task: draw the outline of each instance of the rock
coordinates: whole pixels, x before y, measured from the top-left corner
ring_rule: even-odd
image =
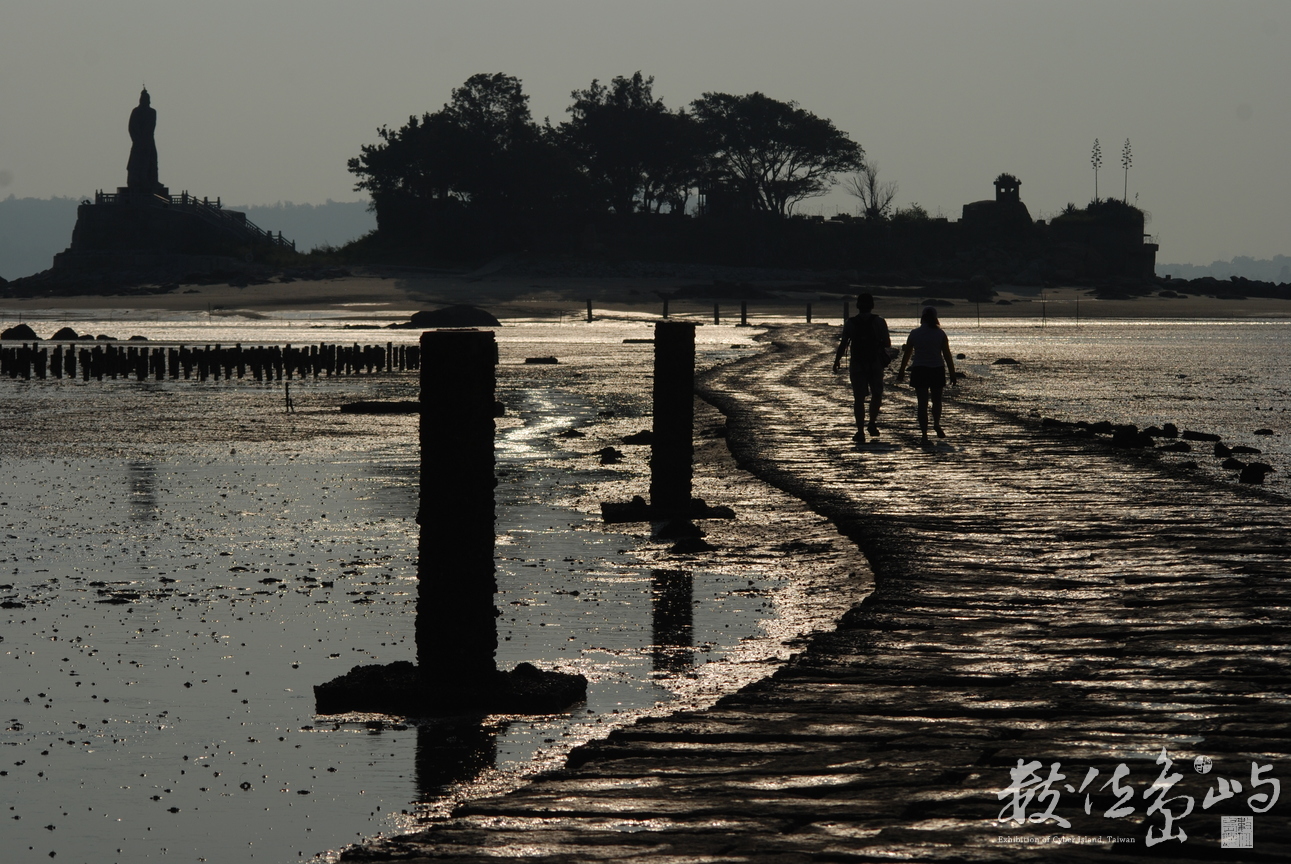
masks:
[[[1227,457],[1231,456],[1233,451],[1227,446],[1217,440],[1214,444],[1213,452],[1216,457]]]
[[[669,552],[673,554],[694,554],[707,551],[711,551],[715,548],[702,538],[696,537],[682,538],[676,543],[670,547]]]
[[[495,400],[493,412],[493,417],[497,418],[506,416],[506,407],[503,402]]]
[[[565,438],[580,438],[585,437],[585,434],[579,430],[571,428],[558,433],[558,437]]]
[[[642,431],[625,436],[622,440],[624,444],[635,445],[648,445],[653,443],[653,432],[650,430],[642,430]]]
[[[0,339],[6,340],[23,341],[40,341],[40,337],[25,323],[21,323],[0,332]]]
[[[1263,452],[1260,449],[1244,445],[1236,445],[1231,448],[1231,453],[1235,454],[1252,455],[1259,455]]]
[[[1155,438],[1165,437],[1161,428],[1154,425],[1143,430],[1143,434]]]
[[[993,361],[992,365],[1020,365],[1018,361],[1012,358],[1006,357],[1002,357]]]
[[[1168,422],[1162,425],[1162,437],[1171,438],[1177,438],[1179,435],[1179,430],[1175,424]]]
[[[1221,436],[1211,433],[1198,432],[1184,429],[1180,436],[1185,440],[1199,441],[1217,442],[1221,440]]]
[[[136,334],[129,337],[127,341],[148,341],[148,337],[141,335]]]
[[[1113,424],[1108,421],[1099,421],[1088,426],[1091,432],[1099,434],[1113,434],[1114,430]]]
[[[1192,452],[1192,446],[1185,441],[1175,441],[1175,442],[1156,448],[1162,452]]]
[[[1274,471],[1273,467],[1265,463],[1258,462],[1251,463],[1242,468],[1238,478],[1239,482],[1256,485],[1263,483],[1265,475]]]
[[[966,355],[963,353],[958,353],[955,355],[957,360],[962,360],[966,359]]]
[[[501,327],[501,322],[494,316],[481,308],[465,304],[457,304],[434,310],[425,310],[414,313],[409,323],[403,326],[413,329],[420,328],[494,327]]]
[[[1222,468],[1230,470],[1240,470],[1247,467],[1247,463],[1232,457],[1229,457],[1220,464]]]
[[[1111,443],[1113,447],[1138,449],[1155,446],[1153,439],[1145,434],[1140,432],[1134,424],[1126,424],[1114,427]]]
[[[1263,436],[1270,436],[1274,434],[1274,430],[1267,428],[1263,428],[1255,430],[1253,434]]]
[[[74,329],[68,326],[64,326],[51,336],[51,341],[74,341],[81,338]]]
[[[420,412],[420,401],[413,400],[399,401],[358,401],[341,404],[339,411],[343,413],[364,414],[411,414]]]
[[[600,464],[604,465],[619,464],[623,459],[625,454],[611,446],[607,446],[598,451],[596,455],[599,456]]]
[[[558,359],[553,356],[547,356],[545,357],[535,357],[525,358],[524,363],[531,365],[549,365],[558,364]]]

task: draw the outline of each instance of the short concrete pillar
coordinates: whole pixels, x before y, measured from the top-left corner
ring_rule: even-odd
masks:
[[[444,687],[478,687],[495,674],[496,631],[494,549],[495,520],[494,423],[496,345],[492,331],[446,330],[423,333],[421,340],[421,468],[419,520],[420,527],[416,637],[418,666],[423,683]]]
[[[667,319],[669,318],[669,300],[665,298],[663,301],[662,318]]]
[[[693,406],[695,339],[695,326],[692,322],[656,322],[654,342],[655,357],[653,391],[653,435],[651,467],[650,502],[657,515],[686,514],[690,510],[693,470]]]
[[[807,302],[806,307],[806,323],[808,324],[812,323],[812,304]]]
[[[592,302],[589,298],[586,302],[586,321],[590,324],[593,320],[593,309]]]
[[[720,324],[720,317],[719,304],[715,302],[713,309],[713,321],[714,325]]]
[[[740,306],[740,327],[748,327],[747,314],[747,301],[741,301]]]

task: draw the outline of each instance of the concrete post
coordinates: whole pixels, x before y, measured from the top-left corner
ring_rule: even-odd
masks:
[[[812,304],[807,302],[806,307],[806,323],[808,324],[812,323]]]
[[[472,689],[488,685],[495,673],[496,629],[494,551],[494,400],[497,348],[492,331],[448,330],[423,333],[421,340],[421,449],[419,575],[416,632],[418,666],[423,684],[440,687]]]
[[[593,320],[593,311],[592,300],[588,299],[586,302],[586,321],[590,324]]]
[[[714,325],[720,325],[720,319],[719,304],[715,302],[713,310],[713,321]]]
[[[748,327],[747,316],[747,301],[742,300],[740,304],[740,327]]]
[[[669,302],[667,298],[663,299],[663,303],[662,318],[667,319],[669,318]]]
[[[653,434],[650,489],[651,503],[657,514],[685,515],[690,507],[693,471],[693,443],[692,438],[695,341],[695,325],[688,322],[662,321],[655,324],[654,350],[655,354],[653,392]]]

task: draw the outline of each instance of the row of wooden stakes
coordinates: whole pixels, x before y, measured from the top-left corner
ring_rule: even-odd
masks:
[[[260,382],[414,370],[420,369],[420,347],[416,345],[367,345],[253,346],[244,348],[240,343],[228,348],[220,345],[160,347],[113,344],[78,345],[73,343],[48,346],[25,344],[0,348],[0,376],[15,379],[80,378],[85,381],[136,377],[138,381],[171,379],[224,380],[251,378]]]

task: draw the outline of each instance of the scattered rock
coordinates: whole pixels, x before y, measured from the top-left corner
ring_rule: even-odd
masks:
[[[547,365],[558,364],[558,359],[553,356],[547,356],[545,357],[537,357],[525,358],[524,363],[531,365]]]
[[[340,406],[341,413],[366,414],[412,414],[420,412],[420,402],[416,400],[406,400],[402,401],[360,401],[344,403]]]
[[[586,433],[576,429],[572,428],[558,433],[558,437],[565,438],[581,438],[586,437]]]
[[[1180,436],[1185,440],[1196,441],[1217,442],[1221,440],[1221,436],[1211,433],[1198,432],[1184,429]]]
[[[1241,483],[1257,485],[1263,483],[1265,474],[1275,471],[1268,463],[1256,462],[1247,465],[1241,469],[1238,479]]]
[[[1231,448],[1219,441],[1215,441],[1213,451],[1215,456],[1222,458],[1231,456],[1233,452]]]
[[[6,329],[0,333],[0,339],[6,340],[23,341],[40,341],[40,337],[33,331],[31,327],[24,323],[21,323]]]
[[[1240,470],[1247,467],[1247,463],[1232,457],[1229,457],[1220,464],[1222,468],[1230,470]]]
[[[1020,365],[1018,361],[1012,358],[1006,357],[1002,357],[993,361],[992,365]]]
[[[689,537],[681,539],[669,548],[669,552],[675,554],[694,554],[702,552],[711,551],[716,548],[700,537]]]
[[[457,304],[434,310],[425,310],[414,313],[409,323],[401,326],[411,329],[424,328],[496,327],[501,326],[500,320],[485,310],[468,304]]]
[[[1185,441],[1176,441],[1158,448],[1157,449],[1162,452],[1192,452],[1192,446]]]
[[[596,452],[596,454],[599,458],[600,464],[606,465],[619,464],[623,459],[625,454],[611,446],[607,446]]]
[[[1263,452],[1260,449],[1244,445],[1236,445],[1230,448],[1232,454],[1255,455],[1259,455]]]
[[[622,440],[623,444],[636,445],[648,445],[653,443],[653,432],[650,430],[644,430],[625,436]]]
[[[1162,425],[1162,432],[1164,437],[1173,439],[1179,437],[1179,432],[1178,428],[1175,424],[1167,422]]]
[[[82,338],[74,329],[69,326],[64,326],[51,336],[51,341],[75,341]]]
[[[1273,430],[1269,428],[1263,428],[1255,430],[1253,434],[1263,436],[1270,436],[1274,434]]]

